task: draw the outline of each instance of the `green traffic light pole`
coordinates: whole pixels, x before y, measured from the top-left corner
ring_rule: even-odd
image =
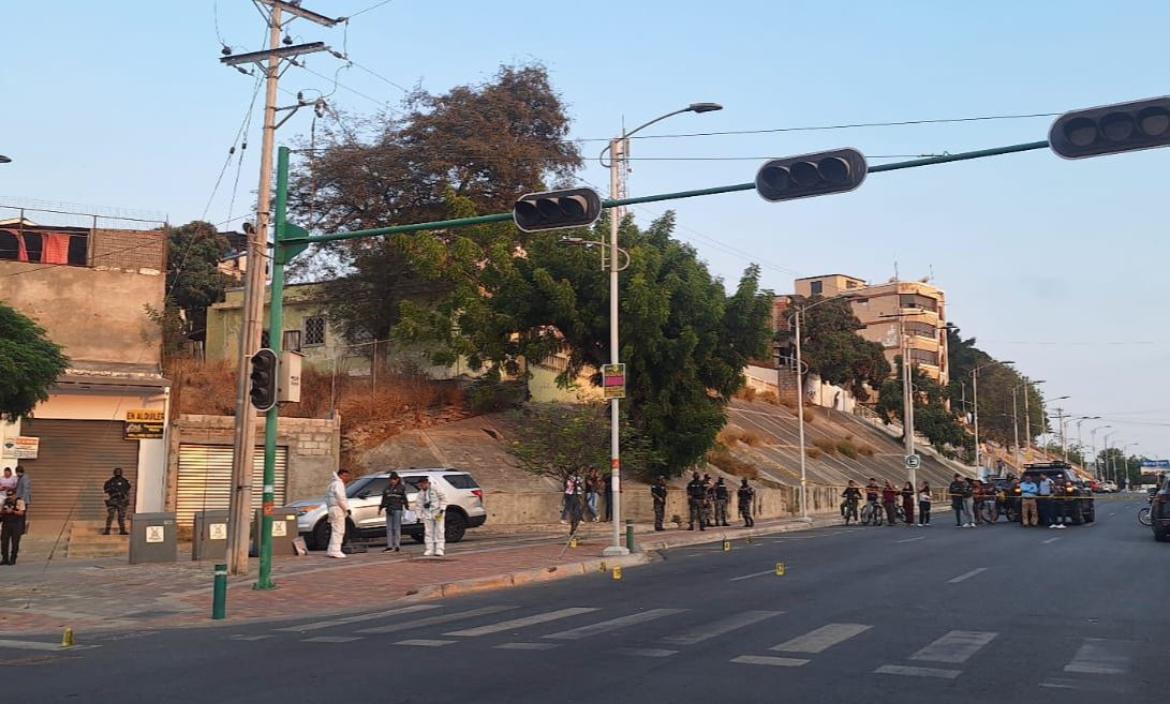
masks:
[[[312,244],[438,230],[462,228],[513,220],[512,212],[311,236],[303,229],[288,222],[287,216],[290,148],[280,146],[278,150],[272,280],[269,331],[270,347],[280,359],[283,332],[283,299],[285,280],[285,265]],[[279,403],[267,411],[265,430],[262,518],[261,526],[259,578],[254,588],[263,590],[275,588],[271,578],[272,558],[272,529],[274,502],[275,462],[279,409]],[[1049,141],[1038,141],[1002,147],[952,154],[868,167],[868,174],[956,162],[1049,148]],[[753,190],[757,187],[754,181],[702,189],[602,201],[602,206],[608,209],[630,205]]]

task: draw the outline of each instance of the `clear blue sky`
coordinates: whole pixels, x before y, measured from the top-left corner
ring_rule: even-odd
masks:
[[[661,126],[662,133],[1061,111],[1170,92],[1170,67],[1164,51],[1170,6],[1165,0],[1132,0],[1122,12],[1098,1],[697,2],[671,1],[564,3],[560,18],[546,1],[398,0],[354,18],[347,33],[350,56],[394,83],[441,92],[456,84],[487,80],[501,63],[542,61],[571,108],[576,138],[599,138],[695,100],[721,101],[723,112],[680,116]],[[1137,442],[1149,456],[1170,457],[1170,333],[1163,267],[1170,258],[1168,172],[1170,151],[1160,150],[1073,163],[1043,152],[873,176],[853,195],[769,205],[750,192],[677,203],[681,237],[694,243],[716,273],[733,282],[751,260],[763,264],[765,286],[789,292],[793,276],[840,271],[879,282],[899,270],[906,279],[932,275],[948,293],[951,318],[993,355],[1016,360],[1023,373],[1046,380],[1049,395],[1072,395],[1063,405],[1071,413],[1107,416],[1122,442]],[[251,96],[252,80],[220,65],[212,1],[98,3],[69,0],[53,3],[13,3],[6,11],[5,54],[0,81],[7,108],[0,116],[0,151],[15,161],[0,167],[0,203],[29,198],[163,212],[175,223],[200,217]],[[1046,118],[977,123],[636,141],[634,157],[775,156],[852,145],[871,155],[951,152],[1045,138],[1050,119]],[[638,161],[630,180],[630,193],[641,194],[751,180],[759,162]],[[398,103],[403,92],[357,67],[340,73],[342,85],[330,99],[342,110],[360,114]],[[264,29],[249,0],[218,0],[219,33],[239,51],[260,48]],[[256,185],[257,119],[233,214],[252,201]],[[353,15],[376,0],[318,0],[305,5],[328,15]],[[332,81],[292,68],[282,83],[288,89],[332,90]],[[344,32],[298,22],[293,38],[342,45]],[[206,217],[214,222],[227,219],[234,164]],[[302,113],[280,131],[284,144],[308,131],[310,116]],[[308,59],[310,69],[331,76],[340,62],[323,55]],[[608,182],[595,161],[582,175],[593,184]],[[634,212],[645,221],[664,209],[648,206]]]

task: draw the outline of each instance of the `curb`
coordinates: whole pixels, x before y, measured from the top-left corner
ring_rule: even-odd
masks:
[[[736,528],[734,533],[712,529],[700,532],[681,540],[669,542],[657,542],[650,540],[639,543],[638,548],[643,551],[668,551],[672,549],[704,544],[749,537],[761,537],[780,533],[797,532],[840,525],[840,521],[831,519],[813,519],[813,522],[789,522],[747,529],[741,528]]]
[[[652,557],[644,551],[626,556],[603,559],[596,559],[547,567],[525,569],[502,575],[495,575],[430,585],[423,587],[411,597],[418,599],[431,599],[446,598],[502,589],[521,587],[572,578],[598,572],[606,571],[613,567],[632,567],[652,563]]]

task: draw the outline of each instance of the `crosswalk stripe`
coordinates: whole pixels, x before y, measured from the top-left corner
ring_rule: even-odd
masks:
[[[792,652],[816,654],[869,630],[872,626],[863,624],[845,623],[832,623],[770,648],[776,651]]]
[[[393,616],[412,613],[440,608],[439,605],[425,604],[427,605],[415,605],[373,613],[364,614],[306,624],[297,625],[273,629],[279,632],[303,632],[316,630]]]
[[[751,625],[783,613],[782,611],[746,611],[721,620],[699,626],[675,635],[662,638],[662,642],[678,645],[693,645],[706,640],[720,636],[743,627]]]
[[[790,658],[767,656],[743,655],[732,659],[731,662],[745,664],[764,665],[786,667],[799,667],[804,665],[811,661],[806,659]]]
[[[573,629],[544,636],[545,639],[576,640],[594,636],[633,625],[646,622],[685,611],[685,609],[653,609]]]
[[[1129,657],[1119,651],[1128,647],[1132,647],[1132,643],[1124,641],[1113,641],[1095,638],[1086,638],[1070,663],[1064,667],[1064,672],[1091,674],[1123,674],[1128,672],[1130,662]]]
[[[619,648],[614,651],[616,654],[623,655],[645,657],[668,657],[677,653],[679,651],[666,649],[648,648]]]
[[[448,636],[475,637],[523,628],[586,613],[597,611],[597,608],[577,607],[563,609],[505,621],[474,628],[445,633]]]
[[[394,645],[424,647],[440,647],[454,643],[459,641],[447,640],[419,639],[409,639],[394,643]]]
[[[353,641],[360,640],[362,638],[355,636],[319,636],[302,639],[302,642],[317,643],[332,643],[336,644],[352,642]]]
[[[998,635],[994,632],[983,632],[956,630],[948,633],[918,651],[910,657],[911,660],[959,664],[964,662],[989,643]]]
[[[368,634],[382,634],[434,625],[442,624],[517,608],[513,606],[490,606],[472,610],[416,619],[411,621],[358,630],[357,633]]]
[[[559,647],[559,644],[547,643],[525,642],[511,642],[492,646],[496,649],[530,651],[536,651],[553,649]]]
[[[953,584],[960,583],[987,570],[989,568],[980,567],[951,579],[947,582]]]
[[[272,638],[275,636],[269,635],[256,635],[236,634],[229,637],[229,639],[233,640],[251,642]]]
[[[928,677],[932,677],[950,679],[956,679],[962,672],[958,670],[943,669],[897,665],[884,665],[873,671],[878,674],[886,674],[907,676]]]

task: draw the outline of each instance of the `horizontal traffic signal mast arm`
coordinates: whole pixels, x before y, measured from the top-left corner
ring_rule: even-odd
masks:
[[[500,213],[463,218],[343,232],[324,235],[283,238],[284,244],[311,244],[435,230],[453,229],[495,223],[512,221],[514,216],[512,211]],[[1047,149],[1050,145],[1046,140],[1009,146],[952,154],[868,167],[867,172],[874,173],[941,164],[1043,149]],[[646,203],[755,190],[757,185],[752,181],[743,183],[693,190],[618,199],[605,199],[601,204],[603,209]]]

